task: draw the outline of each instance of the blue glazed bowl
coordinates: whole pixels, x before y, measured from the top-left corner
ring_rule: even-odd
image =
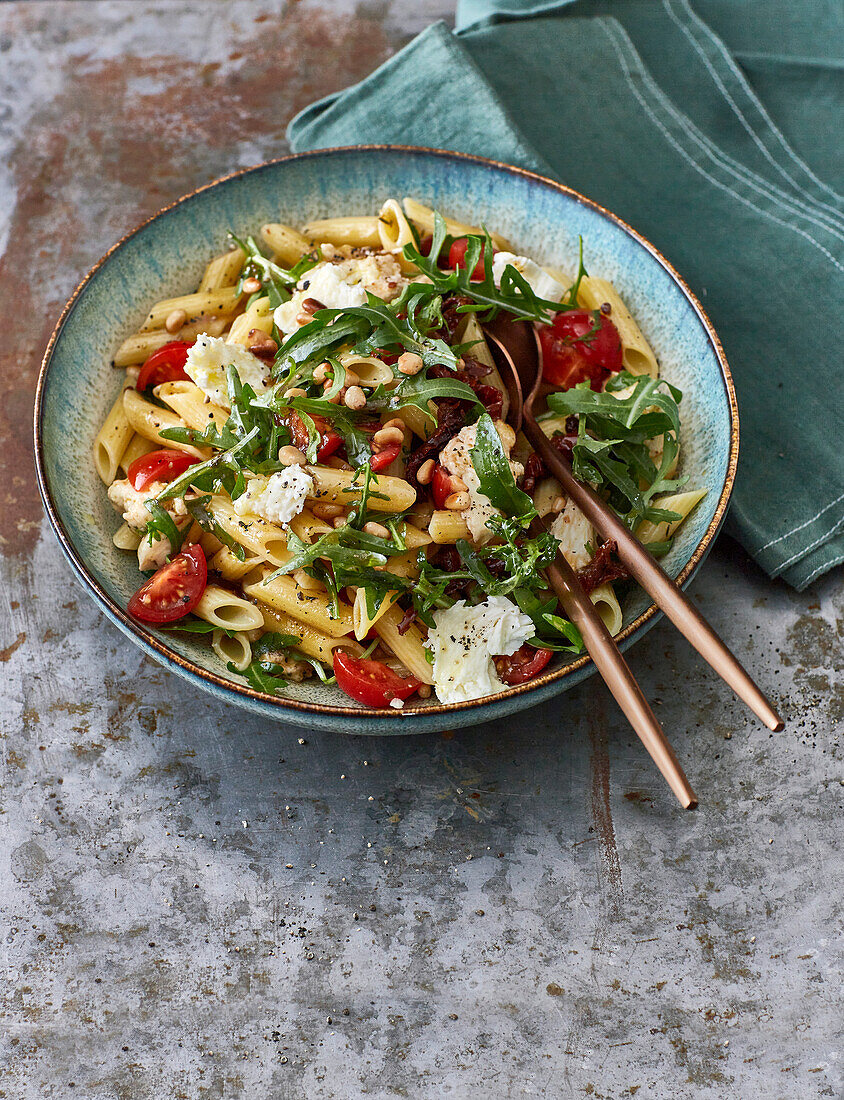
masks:
[[[150,303],[195,288],[208,259],[221,251],[229,229],[242,236],[270,220],[298,224],[324,216],[376,211],[386,198],[411,195],[463,222],[487,224],[512,241],[517,250],[549,264],[570,266],[580,234],[585,240],[589,271],[614,281],[658,354],[663,376],[683,390],[682,469],[692,473],[691,487],[705,486],[708,494],[681,529],[664,566],[686,584],[707,553],[724,518],[737,466],[738,426],[735,393],[720,343],[702,308],[675,271],[652,245],[612,214],[560,184],[523,170],[473,156],[409,147],[373,146],[323,150],[289,157],[237,173],[198,190],[160,212],[112,248],[85,278],[67,305],[48,346],[40,374],[35,407],[35,451],[39,484],[47,513],[70,564],[107,616],[150,656],[200,688],[268,718],[353,733],[402,734],[484,722],[533,706],[582,681],[595,670],[588,657],[564,660],[527,685],[511,688],[488,700],[446,706],[429,702],[400,712],[359,707],[337,690],[310,682],[291,686],[288,698],[271,697],[250,689],[240,677],[229,673],[208,646],[185,637],[148,629],[127,616],[124,609],[139,580],[134,557],[114,549],[111,538],[119,523],[93,467],[90,446],[120,387],[120,376],[108,366],[120,341],[139,328]],[[638,589],[625,598],[621,647],[629,646],[655,622],[658,612]]]

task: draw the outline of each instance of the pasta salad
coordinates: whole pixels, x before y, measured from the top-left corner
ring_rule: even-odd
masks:
[[[680,392],[659,378],[655,355],[611,282],[587,274],[581,252],[572,276],[517,253],[495,232],[458,223],[410,198],[386,201],[378,214],[313,221],[300,230],[274,223],[243,239],[230,235],[230,248],[209,263],[195,292],[154,304],[139,331],[123,342],[113,363],[126,371],[123,387],[94,444],[94,464],[122,521],[113,543],[136,556],[145,579],[128,603],[128,614],[150,626],[205,635],[226,666],[262,693],[283,694],[287,684],[316,676],[365,706],[401,710],[435,694],[444,705],[482,698],[538,677],[556,652],[577,653],[583,646],[577,630],[563,613],[542,572],[560,550],[577,574],[612,634],[622,627],[617,587],[628,582],[612,542],[603,542],[508,418],[508,395],[484,337],[483,323],[503,312],[537,326],[543,354],[543,431],[654,553],[665,552],[677,527],[702,496],[678,477]]]

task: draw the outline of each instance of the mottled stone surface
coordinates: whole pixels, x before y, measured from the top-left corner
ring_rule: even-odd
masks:
[[[211,3],[13,3],[0,6],[0,302],[0,463],[2,755],[0,878],[3,985],[0,1097],[150,1100],[167,1097],[346,1098],[432,1097],[791,1098],[842,1096],[841,899],[841,589],[833,576],[800,597],[761,576],[732,542],[723,539],[693,586],[700,604],[789,718],[785,733],[770,736],[662,624],[632,653],[632,662],[702,797],[700,811],[681,813],[598,683],[590,682],[542,708],[488,727],[391,741],[349,738],[266,724],[214,701],[141,658],[77,587],[41,517],[30,459],[29,418],[37,362],[62,303],[88,266],[128,228],[172,197],[235,167],[284,152],[283,126],[297,107],[364,74],[442,10],[433,3]]]

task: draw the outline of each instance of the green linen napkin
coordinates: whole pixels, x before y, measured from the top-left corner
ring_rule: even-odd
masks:
[[[430,27],[365,81],[304,110],[287,131],[294,150],[371,142],[419,144],[482,154],[549,174],[613,210],[652,240],[684,276],[701,299],[721,336],[736,381],[742,428],[741,461],[730,516],[731,531],[766,571],[801,589],[844,557],[844,405],[839,366],[844,309],[844,201],[818,173],[835,169],[844,99],[830,74],[840,74],[833,41],[844,42],[837,8],[820,0],[796,12],[781,0],[762,7],[778,28],[771,30],[752,4],[710,0],[713,18],[757,64],[757,80],[790,64],[782,44],[784,25],[801,52],[792,59],[788,99],[774,99],[778,121],[801,130],[801,159],[758,97],[721,38],[682,0],[461,0],[455,35],[442,22]],[[811,26],[819,36],[818,16],[825,18],[819,65],[812,66]],[[818,69],[825,75],[820,103],[811,100]]]

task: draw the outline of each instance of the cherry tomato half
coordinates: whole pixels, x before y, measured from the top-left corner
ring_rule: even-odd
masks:
[[[383,470],[391,464],[398,456],[401,450],[401,444],[396,443],[388,446],[379,452],[372,455],[369,460],[369,464],[372,470],[376,472]]]
[[[526,643],[510,656],[495,656],[494,662],[499,678],[506,684],[512,686],[527,682],[540,673],[548,663],[552,655],[552,650],[544,648],[535,648]]]
[[[191,344],[176,340],[165,344],[150,355],[141,368],[135,387],[140,393],[165,382],[190,380],[184,369]]]
[[[622,346],[618,330],[608,317],[585,310],[574,310],[557,314],[551,324],[539,326],[539,335],[543,356],[543,379],[559,389],[568,389],[587,379],[593,389],[598,390],[609,374],[622,369]]]
[[[412,677],[402,678],[381,661],[363,658],[356,658],[336,648],[333,657],[333,669],[338,685],[349,697],[369,706],[378,707],[389,706],[392,699],[397,698],[404,700],[420,688],[420,681]]]
[[[322,441],[317,453],[317,461],[322,464],[339,448],[343,441],[341,436],[331,430],[322,434]]]
[[[192,611],[199,601],[207,585],[207,565],[204,553],[198,544],[192,544],[158,570],[130,599],[127,608],[129,614],[142,621],[156,624],[172,622],[182,618]]]
[[[454,240],[449,251],[448,265],[452,269],[465,268],[465,256],[469,243],[468,237],[461,237]],[[484,260],[484,252],[485,246],[482,246],[479,259],[470,277],[471,281],[482,281],[485,275]],[[497,251],[493,248],[493,254]]]
[[[151,452],[138,458],[131,463],[127,471],[128,480],[136,491],[140,492],[155,481],[171,481],[199,461],[185,452],[164,449]]]
[[[452,486],[452,477],[443,466],[438,463],[435,467],[430,486],[435,506],[440,510],[444,509],[446,499],[455,491]]]

